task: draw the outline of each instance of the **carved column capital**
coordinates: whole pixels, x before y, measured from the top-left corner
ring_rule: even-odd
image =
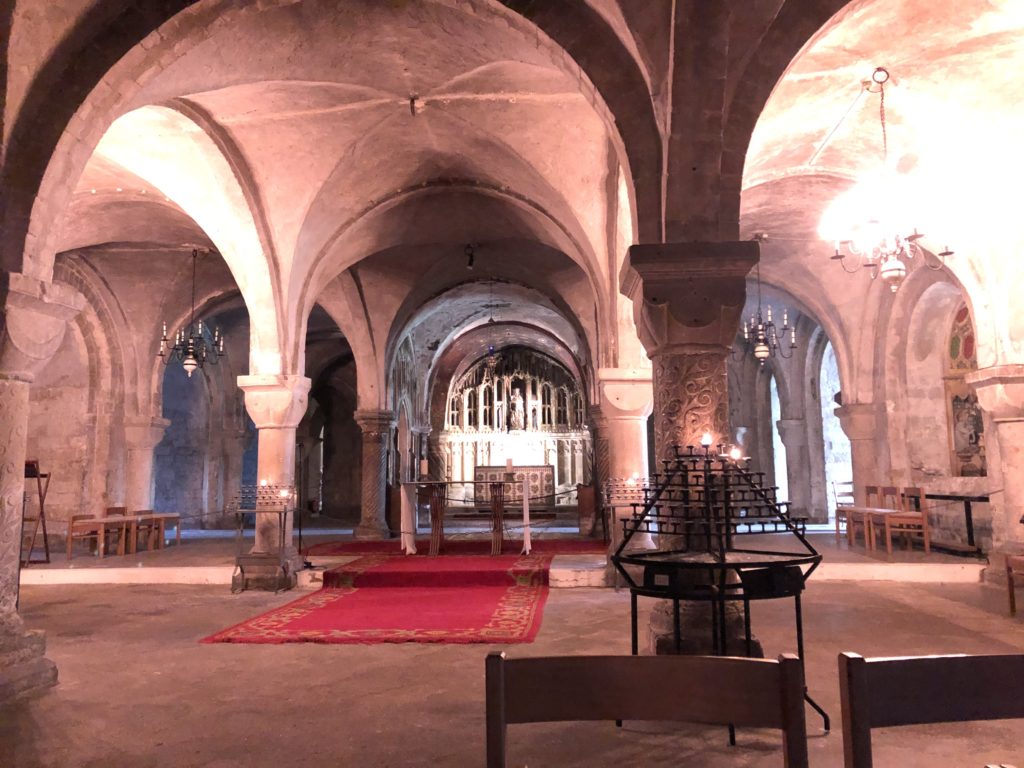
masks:
[[[787,449],[791,450],[807,444],[807,425],[805,419],[801,418],[799,419],[780,419],[777,424],[781,440]]]
[[[258,374],[238,376],[238,387],[243,390],[246,408],[257,429],[296,429],[306,413],[311,380],[305,376],[291,375]]]
[[[133,417],[125,420],[124,426],[126,443],[129,450],[151,450],[159,444],[171,422],[167,419],[155,417]]]
[[[354,414],[354,419],[362,431],[364,438],[387,438],[395,425],[395,417],[393,412],[384,410],[357,410]]]
[[[879,433],[881,411],[875,403],[849,403],[836,408],[834,412],[837,417],[844,432],[850,441],[874,439]]]
[[[643,369],[600,368],[598,372],[598,386],[601,398],[599,409],[599,419],[646,419],[651,412],[653,399],[653,371]]]
[[[69,286],[42,282],[19,273],[2,273],[0,277],[0,305],[2,312],[0,319],[0,376],[29,381],[43,368],[59,347],[63,339],[68,321],[75,317],[84,305],[84,297]]]
[[[965,375],[965,381],[972,386],[977,395],[980,406],[996,420],[1024,419],[1024,364],[1007,364],[983,368]]]
[[[728,350],[733,343],[746,295],[746,276],[759,259],[759,244],[754,241],[733,242],[695,242],[634,245],[630,247],[620,274],[620,291],[633,301],[634,318],[641,341],[650,357],[667,352]]]

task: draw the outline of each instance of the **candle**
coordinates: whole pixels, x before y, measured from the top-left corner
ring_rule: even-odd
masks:
[[[701,438],[701,445],[705,447],[710,447],[713,443],[713,436],[709,432],[705,432]]]
[[[513,460],[511,459],[507,459],[506,462],[506,471],[508,472],[512,472],[513,470]]]

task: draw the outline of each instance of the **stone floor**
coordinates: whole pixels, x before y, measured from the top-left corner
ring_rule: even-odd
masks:
[[[138,586],[24,586],[20,606],[27,625],[48,631],[49,655],[61,669],[58,688],[0,713],[0,766],[7,768],[51,767],[312,766],[480,766],[484,758],[483,663],[491,645],[199,645],[199,638],[296,597],[255,592],[231,596],[224,587],[168,585]],[[1024,617],[1007,617],[1004,592],[990,585],[817,582],[812,579],[804,599],[810,693],[832,714],[834,731],[824,736],[819,718],[808,709],[812,766],[842,765],[836,655],[844,649],[874,655],[968,652],[1024,652]],[[779,739],[775,732],[740,730],[737,747],[728,747],[723,728],[633,722],[618,730],[610,723],[574,723],[514,726],[510,729],[511,763],[516,766],[780,766]],[[874,734],[878,766],[980,766],[1001,761],[1024,766],[1024,720],[993,723],[887,729]],[[512,655],[628,653],[628,592],[609,589],[553,589],[536,643],[504,648]],[[795,650],[791,601],[754,605],[753,624],[769,655]]]

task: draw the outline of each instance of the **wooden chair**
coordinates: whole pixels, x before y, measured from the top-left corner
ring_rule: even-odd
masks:
[[[918,487],[907,487],[897,494],[897,511],[872,515],[871,525],[881,527],[886,545],[887,555],[892,555],[892,536],[902,534],[906,548],[910,548],[911,536],[921,536],[925,554],[930,554],[930,535],[928,513],[922,489]],[[877,540],[876,533],[872,530],[872,538]]]
[[[871,728],[932,723],[1024,718],[1024,699],[1019,688],[1024,677],[1024,655],[970,655],[887,658],[865,658],[853,653],[842,653],[839,657],[839,667],[845,768],[872,768]]]
[[[798,768],[808,766],[802,666],[798,657],[787,653],[776,661],[733,657],[685,656],[572,656],[507,659],[504,653],[492,652],[486,659],[487,768],[505,768],[507,724],[580,720],[666,720],[780,729],[783,733],[783,757],[786,768]]]
[[[835,539],[837,544],[840,542],[841,530],[847,526],[847,510],[844,508],[855,505],[852,481],[832,482],[833,495],[835,503]]]
[[[864,540],[864,544],[867,549],[873,548],[873,541],[871,537],[871,529],[869,523],[869,514],[860,507],[856,506],[846,510],[846,525],[848,545],[853,546],[856,542],[857,529],[861,531]],[[879,491],[878,486],[865,486],[865,507],[877,506],[879,502]]]
[[[1016,615],[1015,582],[1015,576],[1019,576],[1024,577],[1024,555],[1008,555],[1006,558],[1006,568],[1008,592],[1010,616]]]

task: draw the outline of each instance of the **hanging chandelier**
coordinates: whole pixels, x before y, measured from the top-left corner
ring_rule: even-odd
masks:
[[[762,312],[761,286],[758,262],[756,269],[758,303],[756,312],[752,314],[749,320],[744,320],[743,333],[745,344],[762,367],[768,358],[778,356],[789,360],[797,346],[795,325],[789,326],[788,309],[783,308],[783,322],[781,327],[776,325],[772,316],[772,306],[768,306],[766,312]],[[785,337],[788,332],[789,342]]]
[[[207,363],[216,364],[224,353],[224,340],[218,327],[213,330],[212,341],[207,338],[203,320],[195,321],[196,268],[199,250],[193,249],[192,254],[191,310],[188,326],[176,331],[172,346],[167,335],[167,322],[163,322],[162,334],[158,355],[166,366],[172,360],[180,360],[189,379],[197,368],[201,368]]]
[[[839,261],[845,272],[853,273],[863,268],[868,269],[871,279],[880,278],[895,293],[906,276],[911,261],[916,257],[930,269],[938,271],[943,268],[946,257],[954,253],[947,248],[938,255],[943,262],[934,264],[927,259],[927,252],[917,242],[924,236],[914,227],[908,226],[906,206],[916,197],[903,178],[888,168],[888,145],[885,106],[885,86],[891,76],[884,67],[876,67],[869,80],[863,81],[863,90],[858,95],[858,100],[866,93],[878,93],[883,155],[883,172],[864,178],[850,191],[833,202],[821,220],[820,235],[836,242],[831,260]]]

